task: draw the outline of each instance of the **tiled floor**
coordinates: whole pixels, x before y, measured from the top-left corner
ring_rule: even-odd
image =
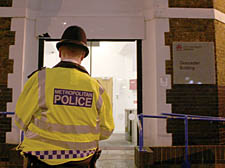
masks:
[[[102,153],[99,159],[96,164],[97,168],[135,168],[134,159],[134,145],[130,142],[125,140],[125,135],[123,134],[113,134],[109,140],[101,141],[100,144],[100,148],[102,149]]]

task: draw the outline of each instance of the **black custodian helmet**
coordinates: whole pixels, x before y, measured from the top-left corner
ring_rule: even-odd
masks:
[[[89,50],[87,46],[87,40],[85,32],[81,27],[77,26],[71,26],[67,28],[64,32],[62,36],[60,41],[56,44],[57,49],[59,50],[60,47],[64,45],[74,45],[82,47],[86,52],[85,57],[89,54]]]

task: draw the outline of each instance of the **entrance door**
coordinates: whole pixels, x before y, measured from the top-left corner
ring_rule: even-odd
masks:
[[[113,79],[111,78],[96,78],[98,77],[94,78],[99,81],[104,88],[107,93],[108,94],[112,104],[113,104]]]
[[[131,121],[129,119],[129,114],[132,113],[136,115],[137,111],[137,104],[138,100],[137,91],[137,57],[137,50],[138,44],[136,40],[118,41],[98,41],[90,41],[88,42],[90,53],[84,60],[82,64],[87,70],[91,76],[99,80],[110,96],[113,107],[113,112],[115,127],[114,133],[110,139],[99,144],[106,148],[110,146],[111,148],[121,146],[132,146],[136,145],[137,141],[137,128],[135,120]],[[39,61],[39,63],[42,62],[43,66],[48,67],[52,67],[60,61],[58,56],[58,52],[55,46],[58,41],[48,41],[44,40],[44,50],[42,58],[40,58],[44,61]]]

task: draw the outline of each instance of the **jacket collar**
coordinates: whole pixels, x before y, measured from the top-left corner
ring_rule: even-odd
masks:
[[[67,68],[73,68],[77,69],[82,72],[89,74],[86,69],[82,66],[76,63],[69,61],[62,61],[60,62],[52,68],[56,68],[58,67]]]

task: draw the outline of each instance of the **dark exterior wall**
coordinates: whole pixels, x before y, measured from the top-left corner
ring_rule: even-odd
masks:
[[[172,105],[172,113],[178,113],[196,115],[217,116],[221,116],[219,109],[218,84],[212,84],[203,85],[174,84],[172,82],[172,88],[167,91],[167,103]],[[187,19],[184,18],[180,19],[169,19],[170,27],[170,32],[165,33],[166,45],[169,45],[171,49],[171,60],[166,61],[167,68],[166,69],[166,73],[171,75],[173,80],[173,69],[172,62],[173,58],[172,43],[176,41],[177,42],[214,42],[216,47],[215,20],[211,19]],[[189,144],[196,145],[222,144],[224,143],[220,136],[220,127],[219,123],[214,123],[206,121],[189,121],[189,136],[191,137],[189,140]],[[173,145],[184,145],[184,126],[183,121],[168,120],[167,124],[168,128],[167,129],[169,133],[172,133],[173,141]],[[216,56],[217,49],[215,49],[215,60]],[[217,59],[216,63],[218,64],[220,61]],[[219,78],[217,74],[217,83]]]
[[[13,72],[13,60],[9,60],[9,46],[14,44],[15,38],[15,32],[10,31],[11,22],[11,18],[0,18],[0,67],[0,77],[1,75],[0,82],[0,111],[7,111],[7,102],[11,102],[12,100],[12,89],[8,87],[8,74]],[[1,143],[5,143],[5,133],[11,131],[11,118],[9,118],[4,115],[0,115],[0,141]]]
[[[12,92],[13,92],[12,88],[8,88],[8,75],[9,73],[13,73],[13,64],[14,64],[13,60],[9,59],[9,49],[10,45],[14,45],[15,39],[15,32],[14,32],[10,30],[11,24],[11,18],[4,17],[0,17],[0,111],[3,112],[7,111],[7,103],[12,101]],[[22,168],[23,163],[23,159],[16,150],[11,150],[17,146],[15,145],[6,144],[6,132],[10,132],[11,130],[12,121],[10,117],[8,117],[5,115],[0,114],[0,168]],[[11,7],[12,5],[12,0],[0,0],[0,7]]]
[[[174,8],[172,7],[181,8],[213,8],[218,10],[224,13],[225,13],[225,0],[168,0],[169,2],[169,7]]]
[[[0,168],[23,168],[23,158],[18,151],[15,150],[16,146],[15,144],[0,144]]]
[[[0,0],[0,7],[12,7],[12,0]]]
[[[217,70],[217,74],[218,92],[218,110],[219,116],[224,117],[225,117],[225,23],[219,22],[220,21],[215,21],[215,31],[216,53]],[[219,131],[220,137],[220,141],[223,143],[225,143],[225,124],[221,124],[220,127]],[[225,4],[223,5],[224,7],[225,5]]]
[[[224,13],[225,13],[225,0],[213,0],[213,4],[214,8]]]
[[[174,7],[189,8],[213,8],[213,0],[169,0],[169,7]],[[220,0],[223,1],[225,0]]]
[[[177,85],[172,83],[172,88],[167,91],[167,103],[172,105],[172,113],[179,113],[197,115],[204,115],[225,117],[225,44],[225,24],[213,19],[205,19],[171,18],[169,20],[170,28],[170,32],[165,33],[165,44],[170,46],[171,56],[171,60],[166,60],[166,74],[170,74],[173,82],[173,59],[172,42],[214,42],[215,49],[216,75],[216,85]],[[195,121],[194,122],[189,121],[189,134],[191,137],[188,142],[193,145],[200,144],[225,144],[225,125],[220,123],[204,122]],[[225,11],[225,0],[169,0],[169,7],[196,8],[214,8],[224,13]],[[168,120],[167,128],[169,133],[172,133],[173,141],[173,145],[184,145],[184,134],[183,132],[184,124],[179,121]]]
[[[216,49],[216,53],[217,71],[217,80],[218,86],[222,88],[225,87],[225,23],[219,22],[220,21],[215,21],[215,36],[216,46],[215,44]],[[225,118],[225,113],[224,116]],[[222,108],[221,110],[223,110]],[[222,97],[222,94],[221,95]],[[222,116],[222,113],[221,114]]]
[[[145,147],[145,150],[139,152],[136,147],[135,152],[135,163],[137,167],[138,168],[179,168],[183,167],[185,154],[185,148],[184,146],[168,147]],[[225,159],[224,154],[225,145],[199,145],[197,146],[189,146],[188,149],[189,153],[188,154],[188,158],[190,165],[191,163],[191,168],[224,168]]]

